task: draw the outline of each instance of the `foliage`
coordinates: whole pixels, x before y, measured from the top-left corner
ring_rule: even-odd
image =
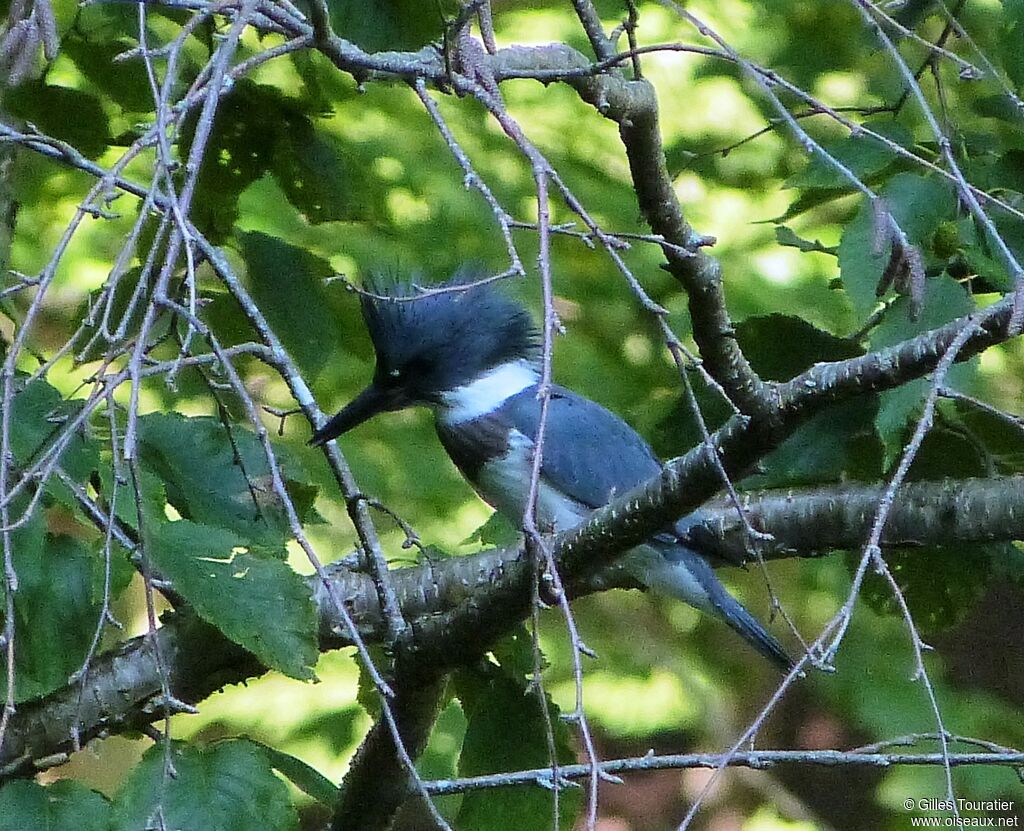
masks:
[[[382,701],[357,650],[319,657],[346,626],[320,631],[325,602],[305,553],[333,561],[366,544],[348,518],[367,506],[394,568],[518,544],[517,531],[481,504],[444,456],[423,411],[389,415],[343,439],[344,462],[333,470],[307,445],[313,396],[328,411],[353,397],[372,375],[372,353],[350,285],[381,269],[437,282],[471,261],[490,273],[508,271],[511,246],[531,276],[504,287],[537,311],[542,307],[533,263],[553,266],[554,309],[566,336],[554,339],[553,376],[624,416],[666,458],[682,455],[735,416],[715,383],[687,368],[702,426],[667,355],[662,332],[577,211],[552,197],[553,234],[542,246],[534,174],[519,128],[601,229],[683,344],[715,372],[685,287],[649,228],[616,125],[591,104],[577,74],[551,86],[514,76],[543,52],[515,49],[498,110],[458,85],[469,77],[488,90],[487,54],[461,51],[451,27],[458,4],[330,2],[327,16],[342,44],[285,37],[295,13],[279,4],[241,31],[233,3],[198,17],[180,7],[58,1],[51,10],[55,54],[34,34],[29,75],[15,78],[11,35],[20,4],[0,4],[13,18],[0,38],[0,234],[13,230],[0,290],[4,551],[9,553],[1,613],[13,669],[0,688],[19,708],[63,696],[157,622],[161,602],[188,608],[272,673],[252,683],[267,709],[243,705],[239,688],[194,716],[175,715],[169,689],[151,690],[143,710],[114,732],[169,725],[171,737],[127,758],[101,741],[98,760],[58,769],[47,783],[13,780],[0,785],[0,831],[43,828],[296,828],[328,817],[368,717],[380,718]],[[706,14],[733,50],[791,83],[764,91],[736,60],[670,50],[641,55],[640,66],[658,94],[661,136],[675,194],[720,267],[733,340],[762,380],[782,383],[823,365],[880,356],[993,305],[1017,287],[1011,261],[1024,250],[1023,2],[958,4],[955,14],[972,41],[948,27],[941,4],[920,4],[883,29],[920,82],[925,108],[853,4],[728,0]],[[593,674],[555,609],[541,613],[539,654],[523,628],[455,672],[417,769],[423,779],[450,779],[569,764],[584,758],[574,659],[583,661],[587,724],[605,758],[728,747],[765,705],[778,680],[718,625],[670,602],[614,591],[573,603],[573,621],[601,660]],[[783,703],[761,734],[765,745],[812,747],[848,748],[941,729],[1008,747],[1023,744],[1019,691],[1007,693],[1010,659],[973,662],[972,643],[1017,625],[992,604],[1023,609],[1024,561],[1014,540],[993,536],[883,550],[887,573],[863,553],[772,565],[772,583],[798,630],[817,637],[852,590],[859,600],[833,674],[809,670],[796,704]],[[900,383],[824,399],[731,477],[741,491],[889,482],[906,458],[910,482],[1024,475],[1019,407],[1024,369],[1019,341],[1009,340],[949,369],[940,388],[925,368]],[[436,801],[455,829],[552,828],[553,789],[536,784],[470,791]],[[843,820],[821,795],[847,786],[788,783],[810,812],[839,827],[903,827],[902,797],[943,795],[945,785],[917,771],[884,773],[856,785],[878,816]],[[560,43],[589,57],[592,48],[567,4],[495,7],[497,45]],[[657,3],[638,5],[639,44],[707,43]],[[1005,770],[953,770],[958,796],[1021,799]],[[768,786],[729,783],[724,800],[740,815],[783,821]],[[628,817],[633,827],[675,827],[684,808],[676,789]],[[935,112],[983,214],[972,212],[928,119]],[[448,72],[423,85],[453,139],[443,135],[409,82],[433,59]],[[744,603],[764,613],[763,581],[756,570],[724,577]],[[573,827],[587,800],[557,784],[561,828]],[[376,646],[368,653],[385,674],[402,669],[401,650]],[[596,4],[608,32],[629,16],[623,3]],[[214,112],[203,111],[211,73],[226,69]],[[914,655],[918,634],[939,645],[939,660]],[[937,43],[970,61],[973,71],[926,46]],[[201,678],[204,695],[237,677]],[[917,446],[911,440],[922,416],[932,430]],[[96,173],[118,166],[117,179],[97,185]],[[633,77],[627,64],[594,75]],[[338,51],[365,60],[337,67]]]

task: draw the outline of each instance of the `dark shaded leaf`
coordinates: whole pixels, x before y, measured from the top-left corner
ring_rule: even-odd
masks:
[[[439,3],[423,3],[416,0],[375,0],[372,4],[355,0],[330,0],[329,5],[332,26],[342,37],[352,41],[365,50],[372,52],[384,50],[408,50],[415,49],[442,38],[444,20],[442,15],[450,16],[457,12],[457,5],[447,1]]]
[[[819,362],[842,360],[859,356],[864,352],[859,345],[847,339],[840,338],[815,326],[795,316],[780,314],[749,317],[737,325],[736,337],[741,347],[750,357],[755,371],[767,380],[788,380]]]
[[[273,174],[290,202],[313,224],[332,221],[370,219],[377,214],[378,200],[372,188],[367,184],[366,169],[361,169],[347,154],[347,148],[337,139],[316,129],[308,118],[285,112],[284,128],[279,135],[273,159]]]
[[[323,281],[335,272],[326,261],[274,237],[255,232],[238,235],[253,297],[292,357],[311,375],[316,375],[328,360],[336,359],[344,349],[336,321],[330,310],[329,297]]]
[[[94,587],[101,576],[97,559],[78,542],[67,536],[51,536],[46,533],[42,512],[37,509],[35,515],[23,526],[12,532],[15,572],[18,578],[18,589],[15,595],[15,693],[17,702],[41,696],[65,685],[72,674],[81,668],[95,629],[100,619],[101,609]],[[0,695],[6,695],[6,675],[0,673]],[[19,515],[12,511],[12,518]]]
[[[456,692],[468,721],[458,767],[460,776],[470,776],[550,765],[543,713],[535,692],[515,670],[488,663],[471,670],[463,669],[455,676]],[[505,830],[509,817],[515,817],[518,831],[546,831],[551,828],[553,800],[551,793],[534,785],[521,787],[469,792],[464,796],[455,826],[465,831]],[[549,701],[550,713],[560,764],[574,761],[565,724],[560,720],[557,707]],[[561,828],[571,828],[581,801],[578,790],[562,790],[560,800]],[[526,662],[526,658],[521,655],[511,662],[520,670]]]
[[[746,489],[802,486],[847,480],[872,481],[882,473],[883,447],[876,432],[875,421],[878,402],[859,400],[834,405],[817,414],[803,424],[777,448],[764,458],[760,466],[764,472],[744,479],[741,486]]]
[[[250,740],[249,743],[260,750],[266,757],[270,765],[306,794],[326,806],[333,807],[338,795],[338,787],[317,770],[299,759],[269,746]]]
[[[7,91],[4,97],[4,108],[10,115],[35,125],[41,132],[69,143],[86,157],[92,159],[99,157],[106,149],[110,141],[110,137],[107,118],[99,99],[90,93],[64,86],[48,85],[41,81],[29,81]]]
[[[984,593],[992,575],[992,560],[1005,560],[1010,543],[898,549],[886,551],[884,557],[905,598],[916,626],[926,636],[949,628],[962,620]],[[860,595],[876,612],[892,616],[903,616],[888,581],[869,570]]]
[[[112,807],[102,795],[75,781],[65,779],[46,786],[30,781],[11,781],[0,787],[0,831],[62,831],[73,828],[77,831],[108,831]]]
[[[116,795],[113,828],[117,831],[143,831],[152,827],[152,819],[159,807],[166,828],[178,831],[251,831],[255,828],[267,831],[291,831],[298,828],[298,818],[289,798],[287,787],[272,771],[270,763],[260,748],[247,741],[226,741],[204,749],[175,743],[171,750],[171,762],[175,773],[171,777],[165,769],[164,747],[160,744],[150,748]]]
[[[126,110],[134,112],[149,112],[154,106],[153,95],[146,75],[137,62],[115,61],[117,56],[136,46],[135,42],[125,37],[107,40],[98,35],[89,38],[79,30],[72,30],[61,41],[61,52],[69,57],[92,84]]]

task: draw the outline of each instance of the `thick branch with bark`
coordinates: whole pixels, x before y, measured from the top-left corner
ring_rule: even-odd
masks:
[[[156,701],[161,694],[161,681],[149,636],[142,636],[99,658],[90,672],[85,690],[73,684],[38,701],[23,703],[13,718],[0,757],[0,776],[23,776],[60,762],[73,748],[75,732],[83,743],[94,737],[134,730],[163,716]],[[912,483],[901,489],[886,528],[886,541],[895,545],[930,545],[957,539],[985,541],[1024,539],[1024,477]],[[866,485],[844,485],[829,489],[742,494],[753,525],[775,538],[765,557],[815,556],[832,549],[856,545],[867,532],[882,489]],[[414,638],[426,638],[433,630],[425,621],[467,603],[493,585],[514,584],[506,591],[516,601],[503,617],[500,628],[511,628],[528,614],[529,591],[516,595],[521,552],[514,547],[393,571],[394,586],[404,617],[411,622]],[[193,705],[226,686],[266,672],[253,657],[189,614],[171,615],[155,635],[171,678],[174,697]],[[365,639],[381,642],[387,631],[372,578],[337,566],[331,574],[334,591],[345,599],[351,615]],[[692,531],[694,540],[710,553],[732,557],[747,550],[744,532],[731,505],[719,500],[702,509],[703,522]],[[340,648],[350,643],[328,592],[316,578],[310,582],[319,611],[322,649]],[[587,584],[582,576],[566,569],[576,596],[618,583],[614,573]],[[443,650],[446,636],[440,631],[433,649]]]

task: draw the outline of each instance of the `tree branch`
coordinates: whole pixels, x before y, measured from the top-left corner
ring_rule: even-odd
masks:
[[[73,748],[72,734],[76,726],[83,742],[99,736],[130,731],[162,717],[161,681],[148,636],[141,636],[95,659],[84,689],[72,684],[42,699],[19,705],[0,754],[0,778],[30,775],[41,768],[61,763]],[[1024,477],[912,483],[900,489],[886,528],[886,541],[917,545],[944,543],[957,539],[988,540],[1024,539]],[[433,637],[438,642],[422,652],[444,651],[447,636],[428,624],[444,612],[469,604],[482,593],[499,586],[512,605],[498,620],[484,619],[487,629],[505,630],[528,615],[530,594],[519,573],[530,570],[517,548],[485,552],[391,572],[399,604],[412,629],[414,642]],[[869,527],[882,486],[844,485],[832,489],[741,494],[755,527],[774,536],[776,544],[766,557],[812,556],[861,541]],[[153,637],[158,640],[174,696],[188,704],[196,704],[223,687],[267,672],[253,657],[190,614],[169,614]],[[337,649],[350,643],[330,594],[345,597],[350,616],[365,639],[382,641],[385,627],[372,577],[337,566],[331,567],[331,591],[316,576],[309,579],[320,616],[321,649]],[[722,500],[702,508],[703,521],[693,532],[694,540],[717,555],[743,549],[734,507]],[[615,574],[590,582],[562,567],[573,597],[622,584]],[[475,645],[479,653],[490,643],[480,638]]]
[[[892,753],[831,750],[761,750],[722,754],[681,754],[653,755],[600,762],[601,773],[614,781],[619,773],[659,770],[677,770],[701,768],[716,770],[722,767],[747,767],[758,770],[770,769],[780,764],[825,767],[844,767],[937,766],[945,764],[947,760],[951,766],[980,765],[993,765],[1019,768],[1024,765],[1024,752],[1008,751],[954,753],[945,758],[939,753]],[[475,790],[527,785],[551,788],[551,768],[535,769],[429,782],[425,783],[428,793],[439,796]],[[577,780],[589,775],[589,765],[576,764],[559,767],[559,775],[566,780]]]

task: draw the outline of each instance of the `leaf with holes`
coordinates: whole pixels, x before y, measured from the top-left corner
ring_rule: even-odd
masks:
[[[146,528],[146,550],[154,567],[195,609],[200,616],[267,665],[295,678],[310,680],[318,657],[317,618],[308,584],[284,562],[255,556],[244,549],[242,541],[232,532],[183,520]]]

